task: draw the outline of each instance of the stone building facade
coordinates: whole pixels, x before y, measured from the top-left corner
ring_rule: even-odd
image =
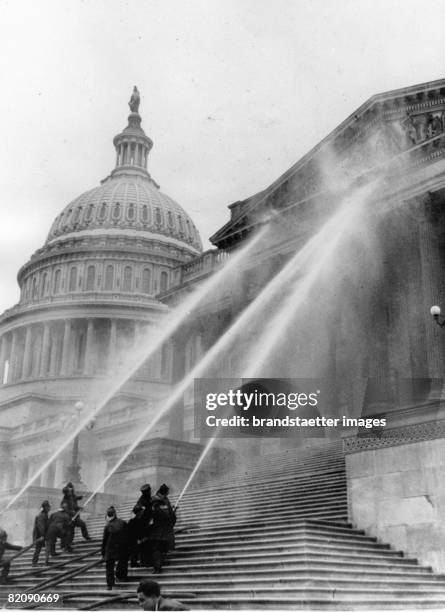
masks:
[[[156,327],[168,308],[156,298],[158,293],[168,289],[172,269],[201,255],[202,247],[200,236],[191,218],[176,202],[162,192],[147,170],[148,155],[153,144],[143,131],[139,112],[130,112],[126,128],[114,138],[116,166],[100,185],[84,193],[67,205],[54,221],[45,243],[19,271],[20,302],[0,316],[0,415],[2,468],[1,481],[2,497],[6,501],[27,482],[89,410],[108,392],[127,361],[136,350],[143,351],[145,332]],[[140,423],[145,421],[168,391],[171,377],[172,344],[167,342],[152,359],[141,363],[130,378],[117,387],[105,411],[75,440],[76,450],[71,443],[33,482],[31,488],[38,497],[50,497],[58,504],[60,487],[66,479],[74,480],[79,487],[91,490],[128,445]],[[135,483],[157,475],[151,449],[146,449],[147,458],[128,474],[108,483],[107,490],[122,494]],[[171,455],[184,471],[193,464],[197,452],[183,444],[181,451],[166,440]],[[156,433],[159,439],[168,437],[168,425],[161,423]]]
[[[2,485],[5,499],[32,474],[34,463],[45,459],[79,401],[88,402],[99,380],[107,381],[106,372],[118,371],[145,326],[157,326],[164,315],[207,279],[266,222],[272,227],[271,238],[254,251],[234,273],[235,279],[195,312],[149,364],[143,364],[113,397],[93,428],[79,436],[83,480],[92,487],[119,455],[151,410],[214,344],[340,206],[345,197],[357,197],[361,189],[378,181],[378,189],[367,195],[367,208],[384,211],[371,217],[375,239],[370,248],[377,255],[373,264],[357,239],[334,276],[311,295],[312,312],[303,342],[298,324],[290,323],[280,353],[269,364],[269,375],[287,377],[316,375],[331,380],[331,408],[334,414],[385,416],[389,422],[385,431],[343,431],[351,522],[444,571],[445,567],[445,492],[439,473],[444,462],[443,439],[442,379],[445,362],[445,337],[428,313],[434,303],[445,305],[445,286],[441,275],[445,262],[445,226],[443,203],[445,184],[445,80],[376,95],[366,102],[298,162],[262,192],[230,205],[230,220],[210,239],[216,248],[202,254],[200,238],[189,216],[161,191],[145,169],[152,142],[141,130],[139,113],[131,112],[127,128],[115,138],[116,167],[100,186],[80,196],[57,217],[45,244],[20,271],[21,302],[0,317],[0,370],[4,379],[0,394],[0,452],[7,465]],[[187,392],[154,433],[132,453],[105,489],[104,495],[126,491],[142,479],[156,479],[160,473],[180,484],[196,460],[204,441],[194,436],[193,397]],[[28,495],[48,494],[59,487],[71,462],[70,447],[42,475]],[[214,364],[215,376],[240,376],[241,348]],[[276,449],[276,442],[254,440],[255,452]],[[239,440],[231,446],[235,452],[253,444]]]
[[[357,198],[361,189],[378,181],[378,187],[368,197],[368,208],[384,211],[371,217],[375,232],[372,248],[377,260],[369,262],[360,243],[348,251],[349,261],[340,259],[341,273],[313,293],[312,313],[305,323],[309,331],[301,348],[301,328],[289,325],[279,353],[269,365],[269,375],[285,377],[324,376],[333,381],[331,392],[334,414],[382,417],[389,423],[384,431],[342,430],[346,455],[350,519],[353,523],[444,572],[445,566],[445,490],[440,473],[444,464],[443,441],[443,377],[445,362],[445,337],[428,312],[433,304],[445,304],[443,273],[445,262],[445,218],[443,205],[445,192],[445,80],[375,95],[267,189],[245,200],[230,205],[231,220],[210,239],[219,250],[235,251],[268,217],[276,227],[275,238],[256,252],[239,274],[240,292],[233,292],[208,308],[207,341],[200,330],[201,312],[185,339],[190,344],[197,337],[204,351],[211,346],[232,320],[255,299],[299,249],[303,248],[321,225],[340,206],[345,197]],[[191,263],[179,266],[178,280],[161,296],[166,303],[177,303],[186,289]],[[232,366],[225,369],[225,376],[240,376],[240,365],[234,354]],[[369,273],[370,262],[378,272]],[[265,452],[272,446],[263,440]]]

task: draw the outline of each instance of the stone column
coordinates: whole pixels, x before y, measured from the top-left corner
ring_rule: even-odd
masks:
[[[63,339],[62,352],[61,369],[60,371],[61,375],[65,375],[69,373],[70,365],[70,357],[71,341],[72,323],[69,319],[65,321]]]
[[[109,366],[113,364],[115,360],[116,356],[117,344],[117,322],[115,319],[111,319],[109,346],[108,347],[108,364]]]
[[[58,330],[57,326],[54,326],[54,328],[50,330],[50,336],[52,341],[49,358],[49,376],[55,376],[56,372],[57,358]]]
[[[3,384],[4,367],[6,359],[6,353],[8,341],[6,334],[2,334],[4,335],[1,337],[0,358],[0,385]]]
[[[16,328],[12,332],[12,338],[10,351],[9,366],[9,373],[8,378],[9,378],[8,382],[12,382],[15,378],[16,370],[17,352],[17,348],[18,332]]]
[[[94,337],[94,319],[88,319],[87,324],[87,331],[85,353],[84,374],[89,375],[93,374],[93,368],[95,356]]]
[[[25,337],[23,359],[22,374],[22,378],[27,378],[30,373],[30,369],[32,358],[31,350],[32,334],[32,326],[30,325],[26,327],[25,333]]]
[[[50,324],[46,322],[43,327],[43,333],[41,349],[40,367],[39,372],[39,376],[43,377],[47,375],[50,363],[50,353],[49,355],[51,333]]]

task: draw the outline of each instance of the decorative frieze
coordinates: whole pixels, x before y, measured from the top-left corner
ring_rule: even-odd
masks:
[[[445,420],[431,421],[422,423],[403,426],[381,432],[377,434],[372,434],[368,433],[343,439],[343,448],[345,454],[349,454],[373,450],[377,449],[414,443],[427,440],[433,440],[445,437]]]

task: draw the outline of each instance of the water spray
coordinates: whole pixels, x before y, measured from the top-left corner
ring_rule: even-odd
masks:
[[[311,259],[311,269],[301,278],[297,279],[289,295],[270,321],[257,342],[263,348],[260,352],[253,346],[245,360],[248,365],[244,378],[252,378],[260,376],[261,369],[268,359],[272,350],[276,346],[306,298],[340,246],[345,234],[346,219],[350,225],[351,221],[355,221],[362,212],[363,205],[367,201],[366,196],[371,186],[366,186],[360,202],[350,197],[335,222],[336,228],[331,224],[324,226],[308,244],[308,248],[304,247],[305,252],[304,259]]]
[[[206,297],[212,294],[237,267],[240,263],[268,232],[270,226],[265,226],[251,239],[247,245],[227,260],[224,266],[215,274],[205,281],[198,289],[185,299],[179,308],[174,310],[166,316],[162,326],[151,331],[145,338],[149,348],[137,362],[132,364],[131,370],[126,372],[107,394],[78,424],[76,428],[66,437],[62,443],[41,466],[0,512],[0,516],[14,504],[29,487],[49,466],[98,414],[107,403],[123,385],[141,366],[178,328],[191,311]]]
[[[345,221],[345,215],[351,205],[350,201],[348,206],[343,206],[325,223],[316,235],[312,237],[306,245],[292,257],[276,276],[266,285],[253,301],[241,313],[228,329],[215,343],[204,356],[181,381],[173,391],[171,395],[160,408],[157,414],[153,419],[137,436],[121,457],[84,503],[84,507],[90,502],[138,445],[152,430],[182,396],[194,379],[200,377],[221,352],[228,348],[236,339],[249,322],[270,303],[277,293],[299,273],[302,265],[307,263],[321,231],[325,237]]]
[[[314,285],[320,274],[341,243],[346,225],[346,220],[351,221],[351,213],[354,220],[361,212],[361,207],[350,196],[341,208],[306,244],[293,258],[296,272],[309,262],[312,266],[310,272],[304,276],[295,278],[295,284],[285,301],[283,306],[279,308],[249,353],[245,361],[248,365],[245,374],[240,378],[253,378],[259,376],[261,368],[274,348],[290,322],[295,316],[296,312]],[[218,436],[220,429],[218,428],[205,446],[194,468],[184,486],[176,502],[175,508],[177,507]],[[363,193],[361,200],[362,206],[367,200],[367,196],[371,186],[360,189]],[[320,252],[320,246],[324,246],[322,256]],[[256,350],[258,345],[262,347],[261,351]]]
[[[199,469],[208,453],[216,440],[218,436],[218,430],[208,441],[202,451],[194,468],[186,482],[179,496],[178,497],[174,506],[174,512],[178,507],[180,502]]]

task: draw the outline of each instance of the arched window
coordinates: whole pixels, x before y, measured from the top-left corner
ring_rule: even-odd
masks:
[[[77,207],[73,216],[73,221],[74,223],[78,223],[81,215],[82,209],[82,207],[80,206],[78,207]]]
[[[35,299],[37,298],[37,279],[34,275],[32,285],[32,298]]]
[[[127,216],[129,220],[133,220],[135,217],[135,208],[133,203],[130,203],[128,209]]]
[[[123,289],[125,291],[129,291],[131,290],[132,280],[132,269],[129,265],[124,268]]]
[[[114,269],[112,265],[108,265],[106,268],[105,279],[105,290],[111,290],[113,289],[114,279]]]
[[[113,211],[113,218],[114,220],[118,220],[120,218],[121,214],[121,208],[120,203],[116,203],[114,206]]]
[[[146,268],[144,268],[142,274],[142,292],[146,294],[150,294],[150,284],[151,276],[150,269]]]
[[[92,218],[94,209],[94,204],[90,204],[87,209],[85,216],[85,221],[89,222]]]
[[[57,269],[54,276],[53,292],[54,294],[58,294],[60,291],[61,271],[60,269]]]
[[[70,270],[69,283],[69,291],[71,292],[76,291],[77,285],[77,267],[73,266]]]
[[[169,212],[168,210],[167,217],[169,227],[173,227],[174,223],[173,218],[173,216],[170,210]]]
[[[142,208],[142,221],[145,223],[149,221],[149,210],[147,205],[143,205]]]
[[[101,208],[100,206],[98,217],[99,221],[103,221],[106,219],[107,209],[107,205],[104,201],[104,203],[102,203]]]
[[[155,220],[156,224],[161,225],[162,221],[162,219],[161,212],[159,208],[156,208],[155,211]]]
[[[180,231],[183,232],[184,230],[183,221],[181,215],[178,215],[177,217]]]
[[[168,276],[167,272],[163,271],[160,276],[160,291],[162,292],[166,290],[167,288],[168,280]]]
[[[40,297],[43,297],[45,293],[46,286],[47,280],[47,273],[45,272],[42,279],[40,289]]]
[[[95,266],[93,265],[89,265],[87,271],[86,291],[93,291],[94,289],[95,277]]]

